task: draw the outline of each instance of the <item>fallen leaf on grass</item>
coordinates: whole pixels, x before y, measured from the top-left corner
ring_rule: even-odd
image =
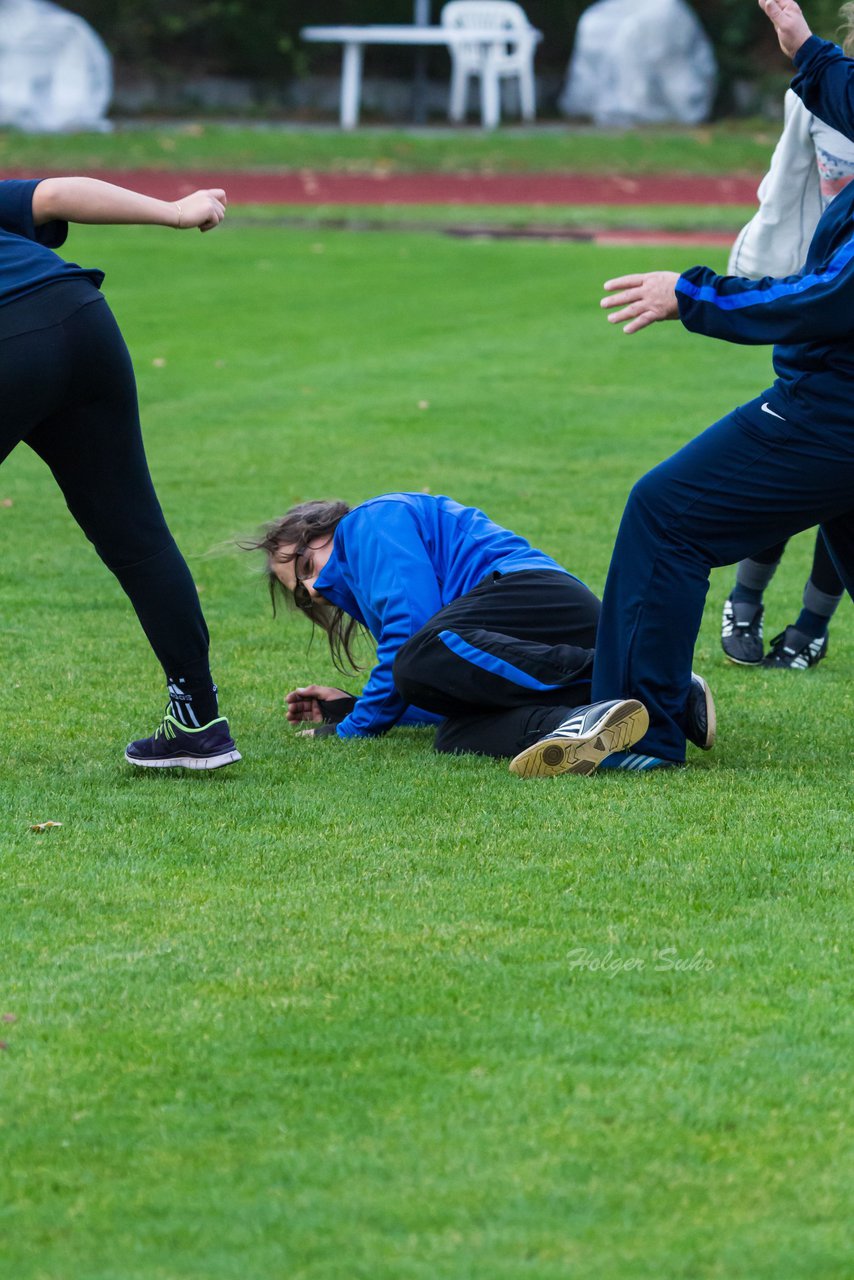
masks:
[[[40,823],[32,824],[30,828],[33,832],[41,833],[46,831],[51,828],[60,827],[64,824],[63,823],[50,820]]]

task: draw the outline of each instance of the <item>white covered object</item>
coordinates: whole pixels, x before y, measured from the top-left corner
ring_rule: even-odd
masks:
[[[693,11],[683,0],[598,0],[580,17],[567,80],[558,105],[565,115],[591,116],[597,125],[614,126],[669,122],[696,124],[708,118],[716,89],[717,68],[712,47]]]
[[[104,129],[109,127],[105,117],[112,93],[112,65],[110,55],[100,38],[83,19],[46,0],[0,0],[0,123],[34,131],[57,131],[75,129]]]

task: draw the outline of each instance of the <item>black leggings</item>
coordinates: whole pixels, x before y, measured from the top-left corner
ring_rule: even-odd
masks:
[[[129,597],[147,637],[169,680],[183,679],[188,693],[198,689],[210,696],[211,682],[208,660],[208,633],[192,577],[167,527],[150,478],[141,435],[134,373],[124,341],[107,303],[101,298],[80,308],[55,325],[0,341],[0,463],[22,440],[47,463],[63,493],[70,512]]]
[[[447,717],[436,733],[435,750],[449,753],[472,752],[495,756],[513,756],[566,718],[570,710],[589,701],[594,643],[600,608],[599,599],[582,583],[564,572],[543,570],[491,575],[473,590],[444,607],[398,651],[393,670],[396,688],[408,703]]]

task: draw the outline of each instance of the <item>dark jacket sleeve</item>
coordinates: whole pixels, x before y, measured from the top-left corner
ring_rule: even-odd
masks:
[[[735,343],[751,345],[837,341],[851,335],[854,330],[854,311],[851,300],[854,283],[854,238],[837,248],[827,262],[781,279],[768,277],[755,281],[738,277],[718,276],[708,267],[694,267],[683,273],[676,286],[681,321],[689,330]]]
[[[847,57],[838,46],[812,35],[798,51],[794,59],[797,72],[791,86],[811,112],[849,139],[854,140],[854,60]]]
[[[53,249],[59,248],[67,239],[68,225],[67,221],[55,220],[36,227],[33,221],[33,195],[41,179],[18,180],[0,180],[0,228]]]

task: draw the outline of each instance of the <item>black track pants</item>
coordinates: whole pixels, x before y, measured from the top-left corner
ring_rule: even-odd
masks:
[[[207,630],[192,577],[167,527],[152,484],[142,442],[133,367],[122,336],[105,300],[97,299],[53,326],[0,341],[0,462],[23,440],[48,464],[75,519],[130,598],[150,644],[168,677],[185,680],[186,688],[211,697]]]
[[[491,575],[473,590],[443,608],[401,648],[394,663],[394,680],[399,693],[409,703],[447,717],[436,736],[436,750],[510,757],[565,718],[569,709],[588,702],[599,600],[582,582],[560,571],[537,570]]]

